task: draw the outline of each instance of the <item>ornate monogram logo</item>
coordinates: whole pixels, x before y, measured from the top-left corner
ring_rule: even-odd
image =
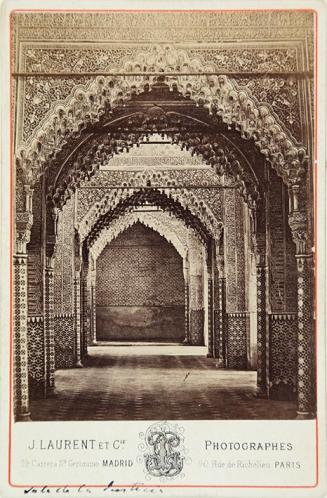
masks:
[[[145,469],[148,478],[152,477],[167,478],[173,478],[179,475],[183,476],[182,472],[185,461],[184,437],[183,436],[184,428],[164,422],[155,424],[149,427],[146,433],[140,433],[140,437],[144,441],[139,445],[139,449],[143,451],[143,457],[145,465]]]

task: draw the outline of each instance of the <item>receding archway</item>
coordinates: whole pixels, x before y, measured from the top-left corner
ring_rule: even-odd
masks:
[[[97,308],[97,340],[101,341],[182,342],[185,337],[185,300],[184,291],[183,260],[174,247],[155,231],[139,222],[127,229],[109,244],[105,248],[97,259],[96,286]]]

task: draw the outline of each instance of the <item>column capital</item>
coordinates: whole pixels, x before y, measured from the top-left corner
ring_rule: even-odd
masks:
[[[31,230],[33,223],[33,217],[32,213],[28,211],[22,212],[16,212],[16,252],[19,254],[25,254],[27,251],[27,245],[30,240]]]
[[[266,253],[264,252],[256,252],[255,256],[256,260],[256,264],[257,268],[264,268],[267,266],[266,261]]]
[[[216,264],[219,276],[219,278],[223,278],[224,276],[224,255],[222,254],[216,254]]]
[[[292,237],[296,247],[296,255],[306,254],[307,252],[308,233],[307,232],[307,219],[306,212],[302,211],[298,211],[294,210],[288,217],[289,226],[291,227]]]

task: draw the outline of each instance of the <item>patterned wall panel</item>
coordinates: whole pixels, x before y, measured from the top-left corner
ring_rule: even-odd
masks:
[[[297,319],[295,314],[284,314],[270,314],[270,398],[277,399],[294,399],[296,392],[297,360]]]
[[[292,312],[297,310],[297,268],[295,254],[296,251],[294,242],[292,238],[291,230],[287,221],[285,223],[285,248],[286,280],[287,283],[286,288],[285,302],[286,304],[285,309]],[[284,200],[287,202],[287,199]]]
[[[73,308],[73,258],[74,236],[74,227],[73,223],[74,217],[74,196],[65,204],[63,221],[64,225],[63,248],[63,308],[62,313],[71,313]]]
[[[269,220],[271,229],[270,234],[270,271],[269,275],[271,295],[271,306],[272,312],[281,313],[288,311],[295,311],[297,306],[296,301],[296,283],[297,273],[295,255],[295,246],[293,242],[287,218],[287,205],[288,201],[286,189],[283,185],[282,180],[272,170],[270,174],[269,191]]]
[[[249,321],[247,313],[243,312],[244,313],[229,313],[227,316],[227,368],[243,370],[247,369],[247,341]]]
[[[30,241],[27,247],[28,253],[28,311],[29,315],[33,315],[37,316],[42,315],[43,309],[43,290],[39,282],[42,282],[43,274],[43,264],[41,250],[42,218],[42,193],[40,181],[37,181],[33,194],[33,225],[32,225]]]
[[[241,312],[245,310],[245,258],[244,249],[243,202],[236,190],[232,189],[228,189],[224,191],[225,213],[225,251],[226,285],[226,308],[229,313]]]
[[[138,223],[122,234],[105,249],[97,261],[96,291],[97,295],[97,306],[147,306],[184,305],[184,282],[182,260],[172,245],[167,243],[161,236],[152,230]]]
[[[29,383],[29,387],[31,398],[38,398],[44,396],[44,375],[45,371],[44,354],[44,326],[43,317],[38,316],[28,317],[28,361]]]
[[[224,197],[225,211],[224,215],[225,237],[225,253],[226,285],[226,306],[227,312],[237,311],[237,276],[235,254],[235,241],[236,237],[235,214],[235,194],[234,190],[227,189],[224,193]]]
[[[190,345],[204,345],[204,309],[190,309]]]
[[[58,223],[58,236],[55,249],[54,262],[54,279],[55,311],[56,314],[63,313],[72,313],[73,309],[73,303],[72,299],[73,293],[73,255],[74,233],[74,198],[71,198],[66,204],[60,213]]]
[[[241,311],[245,310],[245,261],[244,230],[244,203],[239,193],[235,189],[235,227],[236,233],[235,246],[237,274],[237,311]]]
[[[96,284],[97,328],[97,339],[108,340],[173,340],[181,341],[184,337],[185,299],[183,268],[183,262],[175,248],[156,232],[138,222],[121,234],[103,250],[97,261]]]
[[[55,315],[54,321],[55,341],[55,353],[56,369],[67,368],[71,368],[74,364],[74,319],[72,314],[61,314],[59,315]]]

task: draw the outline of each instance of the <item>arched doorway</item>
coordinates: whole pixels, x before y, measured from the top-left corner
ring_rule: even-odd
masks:
[[[96,269],[96,319],[97,341],[165,342],[182,343],[185,338],[185,306],[183,266],[183,260],[174,247],[155,231],[138,222],[126,230],[104,248],[97,260]]]

